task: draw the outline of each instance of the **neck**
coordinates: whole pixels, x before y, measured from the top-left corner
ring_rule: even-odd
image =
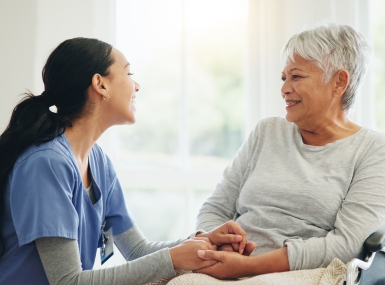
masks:
[[[101,129],[95,122],[95,121],[90,118],[80,119],[74,122],[72,127],[66,129],[65,133],[70,143],[73,152],[76,159],[80,162],[88,161],[88,156],[93,146],[105,130]]]
[[[91,181],[91,177],[88,158],[90,152],[97,140],[101,135],[105,131],[97,127],[99,126],[91,119],[79,119],[73,123],[72,127],[67,129],[65,132],[70,144],[74,155],[82,178],[83,184],[85,188],[89,187]]]
[[[302,138],[304,143],[308,145],[319,146],[323,146],[334,141],[345,138],[354,134],[362,128],[353,122],[345,115],[341,118],[329,121],[327,120],[316,126],[299,128]]]

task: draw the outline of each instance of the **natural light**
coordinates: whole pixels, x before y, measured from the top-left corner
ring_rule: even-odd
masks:
[[[248,33],[249,1],[243,0],[176,0],[158,1],[154,0],[132,1],[118,0],[116,10],[116,47],[124,53],[130,63],[134,79],[142,85],[137,98],[137,120],[136,125],[112,128],[99,142],[113,160],[125,192],[126,203],[141,229],[150,240],[167,240],[180,238],[195,229],[196,216],[203,202],[210,194],[219,180],[224,169],[248,135],[246,126],[254,124],[246,114],[251,111],[248,104],[254,100],[246,90],[247,50],[255,44]],[[383,1],[373,0],[371,5],[373,38],[375,49],[374,79],[376,103],[376,124],[379,130],[385,130],[383,85],[385,44],[381,36],[385,30],[385,23],[380,12],[385,9]],[[105,267],[125,261],[118,253],[118,258],[108,262]],[[268,97],[259,99],[259,107],[270,102]],[[278,73],[274,86],[280,84]],[[273,57],[279,62],[279,53]]]

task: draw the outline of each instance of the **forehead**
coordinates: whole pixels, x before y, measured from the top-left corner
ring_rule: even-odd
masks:
[[[114,48],[113,48],[111,52],[111,55],[114,60],[114,61],[113,65],[124,68],[129,64],[123,53],[118,50]]]
[[[297,54],[295,54],[294,57],[294,61],[289,58],[287,60],[284,68],[283,73],[287,72],[291,72],[296,70],[300,71],[309,72],[323,72],[323,71],[317,64],[310,60],[305,59]]]

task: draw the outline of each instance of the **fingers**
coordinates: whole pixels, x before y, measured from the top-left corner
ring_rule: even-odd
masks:
[[[230,241],[230,243],[234,243],[238,242],[239,244],[238,252],[242,254],[246,245],[247,241],[247,238],[246,233],[241,227],[239,224],[231,220],[225,224],[228,228],[228,233],[233,233],[233,236],[234,240],[232,241]],[[240,238],[239,236],[241,236],[241,240]]]
[[[196,273],[200,273],[213,276],[213,271],[215,270],[216,264],[202,268],[198,270],[194,270],[193,272]]]
[[[243,253],[243,255],[249,256],[254,250],[256,248],[256,244],[253,242],[248,242],[245,247],[245,249]]]
[[[202,261],[200,264],[200,268],[202,269],[203,268],[209,267],[217,263],[217,261],[213,260],[204,260],[206,261]]]
[[[234,251],[234,250],[232,246],[233,245],[227,244],[226,244],[222,245],[222,246],[218,248],[218,250],[223,251],[235,252]]]
[[[198,257],[204,260],[208,260],[221,261],[225,258],[224,257],[223,253],[219,251],[205,250],[198,250],[197,253]]]
[[[242,235],[240,235],[229,233],[231,234],[225,234],[223,235],[223,239],[225,243],[238,243],[242,241],[243,239]]]
[[[231,243],[231,245],[233,249],[235,252],[239,252],[240,244],[238,243]]]
[[[246,245],[247,241],[246,233],[239,224],[231,220],[213,230],[207,233],[201,234],[198,236],[203,237],[208,237],[212,243],[219,246],[225,244],[231,244],[233,247],[233,249],[242,254]]]
[[[217,262],[216,260],[211,258],[204,259],[197,257],[197,251],[203,251],[201,252],[210,251],[216,252],[216,247],[210,243],[208,239],[189,239],[176,246],[169,249],[170,254],[173,265],[176,270],[181,269],[188,270],[192,270],[213,265]]]

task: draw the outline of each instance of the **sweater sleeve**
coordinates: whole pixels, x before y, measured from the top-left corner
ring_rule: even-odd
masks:
[[[249,136],[249,137],[240,148],[230,164],[225,169],[221,180],[217,185],[211,196],[205,201],[200,210],[197,219],[197,229],[202,229],[206,231],[209,231],[232,219],[236,220],[237,211],[236,206],[240,191],[250,168],[248,164],[251,153],[256,140],[256,131],[254,130]]]
[[[127,261],[131,261],[144,256],[165,248],[170,248],[175,246],[181,243],[188,238],[180,239],[176,241],[156,242],[149,242],[140,230],[138,226],[134,225],[133,227],[126,231],[114,237],[115,244],[118,248]]]
[[[304,240],[300,238],[286,239],[285,244],[288,248],[288,254],[290,266],[290,270],[307,269],[325,267],[337,256],[346,264],[351,258],[360,255],[364,241],[371,234],[376,231],[383,229],[385,218],[385,209],[384,205],[385,197],[385,148],[382,140],[377,140],[371,146],[356,169],[350,185],[349,190],[336,216],[334,225],[334,229],[330,230],[325,237],[315,237]]]
[[[38,238],[35,242],[46,274],[49,281],[50,285],[90,285],[115,284],[113,285],[134,284],[142,284],[160,279],[169,276],[175,275],[175,273],[168,248],[165,248],[122,265],[103,269],[82,271],[77,241],[72,239],[57,237]]]

